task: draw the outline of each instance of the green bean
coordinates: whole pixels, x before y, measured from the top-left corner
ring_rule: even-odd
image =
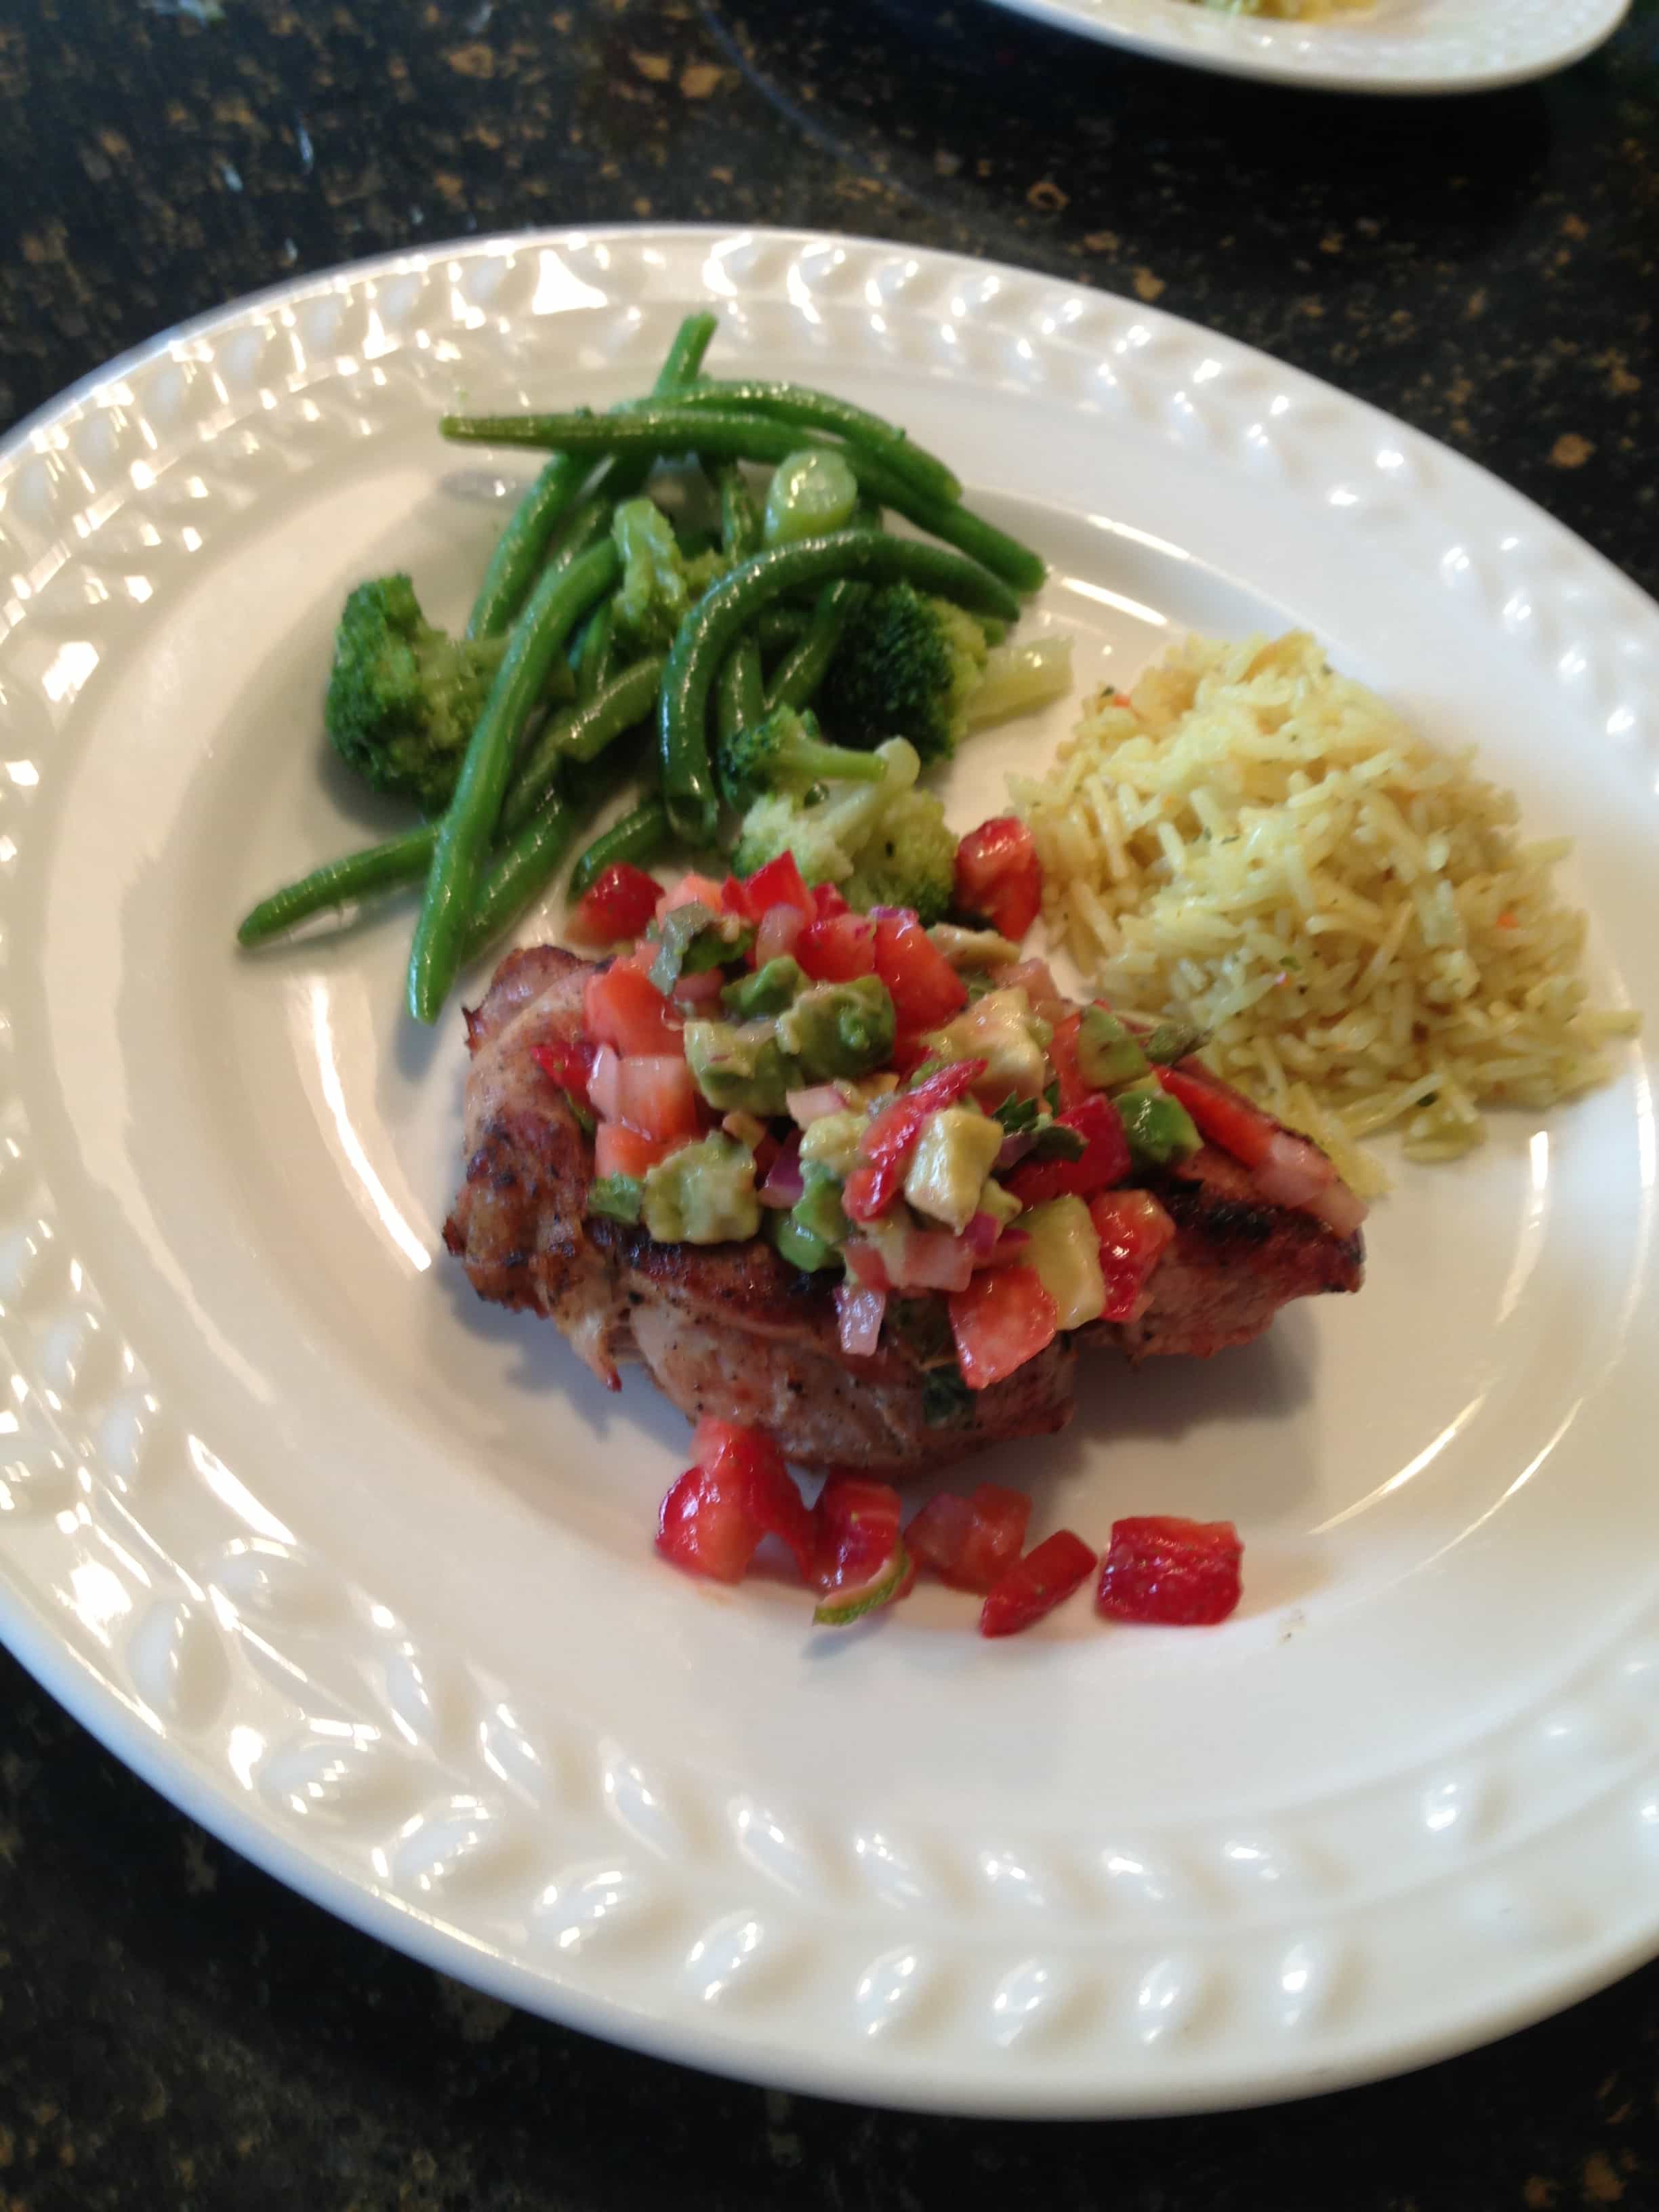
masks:
[[[880,583],[902,580],[977,611],[1013,619],[1019,603],[1006,586],[983,568],[942,548],[866,529],[854,529],[763,552],[727,574],[709,589],[684,617],[669,656],[658,711],[663,793],[672,828],[687,842],[703,847],[714,842],[719,800],[708,759],[707,721],[709,693],[720,665],[760,608],[795,586],[852,578]]]
[[[656,702],[665,664],[663,655],[646,657],[611,678],[593,699],[548,722],[517,769],[502,803],[499,829],[502,836],[513,836],[537,809],[565,761],[591,762],[625,731],[648,717]]]
[[[813,615],[799,642],[780,660],[765,688],[766,708],[784,704],[799,710],[809,705],[823,680],[853,617],[869,596],[869,586],[843,580],[823,586]]]
[[[591,458],[558,452],[550,457],[519,503],[496,544],[468,618],[466,636],[483,639],[505,631],[520,609],[542,563],[559,520],[580,490],[592,467]],[[669,349],[653,389],[658,396],[667,396],[695,379],[717,326],[716,317],[704,313],[684,319]]]
[[[809,626],[811,616],[807,611],[780,604],[770,605],[761,612],[750,631],[764,659],[775,659],[800,641]]]
[[[732,560],[745,558],[760,548],[762,525],[761,511],[739,462],[729,461],[719,465],[714,477],[720,503],[722,549]]]
[[[805,386],[762,380],[702,378],[675,395],[678,404],[760,414],[801,428],[837,434],[878,456],[924,495],[947,501],[960,500],[963,486],[946,464],[915,444],[901,427],[836,396]]]
[[[614,647],[614,599],[603,599],[589,617],[575,651],[576,699],[580,702],[589,702],[603,686],[610,672]]]
[[[614,586],[620,566],[615,547],[608,538],[571,559],[557,561],[544,571],[511,635],[508,648],[468,746],[453,797],[438,832],[410,953],[407,1001],[416,1019],[434,1021],[454,979],[476,891],[480,863],[497,824],[518,734],[573,626],[597,598]]]
[[[516,769],[501,808],[501,834],[509,838],[537,811],[566,761],[591,762],[627,730],[645,720],[655,704],[665,661],[653,656],[614,676],[590,702],[578,703],[545,724],[533,748]],[[416,882],[428,872],[439,827],[430,822],[392,839],[331,860],[259,902],[245,917],[238,930],[239,943],[253,947],[281,934],[315,914]]]
[[[672,400],[642,406],[627,416],[539,415],[442,418],[443,434],[463,442],[502,443],[623,454],[699,452],[710,457],[777,463],[802,449],[801,439],[786,422],[687,406]],[[851,443],[840,448],[864,495],[903,516],[919,528],[955,546],[1022,592],[1037,589],[1047,569],[1039,555],[964,506],[921,495],[869,449]]]
[[[728,738],[762,717],[767,704],[763,683],[759,654],[751,635],[740,637],[721,664],[716,683],[716,721],[722,739]]]
[[[586,893],[610,866],[623,861],[646,866],[662,856],[673,842],[666,806],[659,798],[646,799],[593,841],[579,858],[570,875],[569,893],[574,899]]]
[[[492,862],[479,887],[461,955],[464,963],[471,961],[516,920],[550,879],[570,842],[577,825],[577,811],[563,793],[554,790],[544,799]]]

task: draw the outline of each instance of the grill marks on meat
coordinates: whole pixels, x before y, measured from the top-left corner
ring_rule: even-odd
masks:
[[[1133,1324],[1097,1324],[1053,1345],[1002,1382],[973,1395],[971,1425],[939,1427],[923,1418],[927,1373],[896,1343],[862,1360],[842,1353],[830,1281],[794,1270],[763,1239],[711,1247],[653,1243],[641,1230],[585,1214],[592,1152],[567,1103],[532,1057],[533,1047],[579,1036],[588,963],[550,945],[509,953],[467,1024],[471,1060],[465,1104],[465,1176],[444,1235],[482,1297],[547,1314],[603,1382],[619,1388],[618,1363],[637,1357],[665,1393],[693,1421],[705,1413],[769,1428],[791,1459],[806,1467],[852,1466],[896,1474],[921,1472],[1000,1441],[1059,1431],[1072,1416],[1077,1346],[1109,1341],[1133,1358],[1166,1352],[1208,1353],[1257,1336],[1290,1297],[1358,1287],[1364,1269],[1361,1239],[1340,1237],[1313,1218],[1255,1200],[1245,1171],[1212,1148],[1155,1186],[1178,1231],[1152,1279],[1148,1308]]]

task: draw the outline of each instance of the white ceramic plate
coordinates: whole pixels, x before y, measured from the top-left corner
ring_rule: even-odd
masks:
[[[1228,15],[1182,0],[996,0],[1015,12],[1103,42],[1211,71],[1322,89],[1378,94],[1437,94],[1489,90],[1553,74],[1582,58],[1608,39],[1627,14],[1630,0],[1375,0],[1364,12],[1310,22]]]
[[[342,592],[365,572],[406,564],[438,619],[458,619],[522,469],[438,442],[441,407],[609,399],[645,385],[682,311],[706,300],[724,316],[714,367],[799,374],[887,410],[958,460],[981,501],[1053,558],[1041,617],[1077,629],[1082,678],[1127,677],[1182,623],[1227,633],[1299,619],[1447,744],[1477,739],[1534,822],[1578,837],[1604,988],[1659,1006],[1652,908],[1659,617],[1627,581],[1511,492],[1427,441],[1264,357],[1133,304],[1028,274],[864,241],[752,232],[623,230],[483,240],[305,281],[155,343],[47,410],[2,453],[0,1334],[8,1356],[0,1627],[45,1682],[138,1771],[247,1854],[356,1923],[508,1998],[627,2043],[769,2081],[901,2104],[1022,2113],[1149,2112],[1285,2096],[1406,2066],[1486,2038],[1608,1979],[1659,1944],[1659,1504],[1652,1474],[1651,1097],[1643,1065],[1546,1125],[1511,1117],[1467,1166],[1413,1174],[1376,1217],[1364,1295],[1293,1308],[1256,1348],[1136,1375],[1099,1362],[1071,1433],[979,1463],[1031,1484],[1040,1531],[1150,1509],[1237,1517],[1247,1540],[1247,1602],[1216,1632],[1107,1631],[1080,1600],[1017,1644],[977,1640],[971,1604],[934,1588],[869,1632],[815,1635],[796,1589],[700,1588],[654,1562],[647,1539],[686,1428],[637,1376],[608,1400],[546,1325],[483,1307],[436,1246],[459,1166],[461,1022],[414,1034],[399,1012],[406,915],[258,960],[233,952],[232,925],[255,893],[360,837],[369,818],[319,750],[319,690]],[[974,742],[951,800],[964,824],[998,805],[1006,764],[1048,750],[1066,714]]]

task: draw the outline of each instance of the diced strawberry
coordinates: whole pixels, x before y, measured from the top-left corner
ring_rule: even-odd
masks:
[[[806,886],[793,853],[786,851],[744,880],[743,892],[750,920],[758,922],[769,907],[779,904],[791,905],[801,915],[804,923],[810,924],[818,917],[813,894]]]
[[[593,1104],[589,1089],[597,1054],[586,1040],[555,1040],[532,1048],[532,1054],[550,1080],[569,1095],[580,1107],[588,1108]]]
[[[1032,1010],[1054,1023],[1066,1018],[1070,1006],[1057,987],[1047,961],[1030,958],[993,971],[992,981],[998,988],[1024,988]],[[1073,1033],[1075,1036],[1077,1022],[1073,1019]]]
[[[681,1030],[669,1001],[633,960],[617,960],[589,978],[584,991],[584,1023],[588,1036],[596,1043],[611,1045],[622,1055],[684,1053]]]
[[[876,924],[867,916],[848,913],[817,921],[804,928],[794,945],[794,957],[809,980],[836,981],[851,981],[874,972]]]
[[[905,1544],[915,1559],[930,1567],[951,1586],[984,1593],[1018,1560],[1030,1513],[1030,1500],[1023,1493],[993,1484],[981,1484],[969,1498],[943,1492],[923,1506],[905,1531]]]
[[[1202,1523],[1181,1516],[1140,1516],[1115,1521],[1099,1579],[1096,1606],[1103,1614],[1126,1620],[1176,1626],[1214,1625],[1230,1616],[1241,1597],[1242,1543],[1232,1522]]]
[[[869,1583],[894,1553],[900,1540],[901,1508],[898,1492],[892,1486],[848,1472],[836,1471],[828,1477],[815,1509],[816,1541],[814,1582],[823,1594],[860,1588]]]
[[[1203,1136],[1248,1167],[1256,1168],[1267,1158],[1279,1127],[1274,1121],[1245,1096],[1188,1061],[1176,1067],[1159,1066],[1156,1071],[1160,1084],[1186,1110]]]
[[[697,1136],[701,1126],[698,1109],[699,1095],[691,1072],[684,1057],[677,1054],[624,1056],[618,1066],[617,1096],[620,1119],[647,1136],[662,1139]]]
[[[1121,1120],[1113,1102],[1102,1092],[1090,1093],[1079,1106],[1056,1117],[1060,1124],[1076,1131],[1085,1141],[1084,1154],[1075,1159],[1031,1159],[1021,1162],[1003,1178],[1006,1187],[1027,1206],[1065,1194],[1086,1195],[1121,1182],[1130,1171],[1131,1156]]]
[[[846,898],[833,884],[821,884],[811,888],[817,920],[821,922],[848,914],[852,910]]]
[[[601,1121],[595,1133],[595,1174],[600,1177],[620,1175],[641,1179],[674,1147],[672,1141],[651,1138],[626,1127],[620,1121]]]
[[[967,1003],[967,985],[933,944],[913,913],[882,913],[877,921],[874,971],[885,985],[894,1002],[899,1031],[917,1032],[939,1026]]]
[[[786,1544],[805,1578],[813,1565],[814,1522],[775,1446],[764,1432],[731,1424],[704,1420],[693,1436],[695,1462],[672,1487],[663,1501],[656,1542],[660,1553],[692,1571],[730,1583],[741,1579],[764,1536],[775,1535]]]
[[[592,949],[637,938],[653,919],[663,888],[653,876],[629,863],[619,862],[605,869],[575,907],[566,927],[570,941]]]
[[[1137,1317],[1146,1287],[1163,1254],[1176,1237],[1175,1224],[1160,1202],[1151,1193],[1133,1188],[1097,1192],[1088,1200],[1090,1213],[1100,1241],[1100,1260],[1107,1295],[1102,1317],[1109,1322],[1126,1322]]]
[[[874,1164],[854,1167],[847,1176],[842,1190],[842,1206],[851,1221],[872,1222],[884,1213],[902,1190],[906,1164],[902,1154]]]
[[[1040,909],[1043,876],[1030,830],[1014,817],[989,819],[965,836],[959,843],[955,866],[955,901],[958,908],[988,921],[1002,935],[1018,943],[1030,929]]]
[[[975,1273],[966,1289],[949,1296],[948,1305],[960,1370],[969,1389],[982,1389],[1010,1375],[1051,1343],[1059,1328],[1056,1304],[1033,1267],[1012,1265]]]
[[[1060,1106],[1062,1113],[1076,1109],[1090,1093],[1089,1087],[1080,1073],[1078,1057],[1078,1042],[1082,1018],[1081,1010],[1073,1010],[1054,1026],[1048,1048],[1048,1057],[1058,1081]]]
[[[1096,1565],[1096,1553],[1070,1530],[1061,1530],[1048,1537],[998,1580],[986,1598],[980,1620],[981,1633],[988,1637],[1006,1636],[1024,1629],[1060,1604],[1079,1587]]]
[[[968,1092],[986,1070],[986,1060],[976,1059],[951,1063],[909,1091],[899,1094],[873,1118],[860,1137],[860,1151],[870,1166],[855,1168],[847,1178],[842,1198],[843,1207],[854,1221],[871,1221],[884,1212],[902,1186],[905,1161],[931,1114],[951,1104]]]

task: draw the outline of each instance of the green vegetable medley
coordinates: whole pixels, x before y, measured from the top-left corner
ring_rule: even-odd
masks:
[[[977,726],[1034,708],[1070,688],[1069,639],[1006,637],[1045,571],[1038,556],[963,503],[957,478],[898,428],[835,396],[788,383],[700,376],[716,320],[700,313],[681,325],[650,397],[609,410],[443,418],[447,439],[544,449],[549,455],[498,542],[461,637],[428,621],[410,577],[398,573],[358,584],[341,614],[323,717],[338,757],[376,789],[410,799],[426,817],[398,836],[330,862],[260,901],[240,925],[240,942],[256,946],[320,914],[423,882],[407,980],[410,1012],[434,1021],[460,971],[541,896],[585,823],[633,784],[633,800],[575,860],[570,890],[579,896],[615,864],[726,852],[740,874],[791,852],[809,884],[834,884],[854,907],[908,906],[931,924],[951,907],[957,842],[919,777]],[[890,514],[921,535],[889,533]],[[765,993],[768,969],[743,987]]]

